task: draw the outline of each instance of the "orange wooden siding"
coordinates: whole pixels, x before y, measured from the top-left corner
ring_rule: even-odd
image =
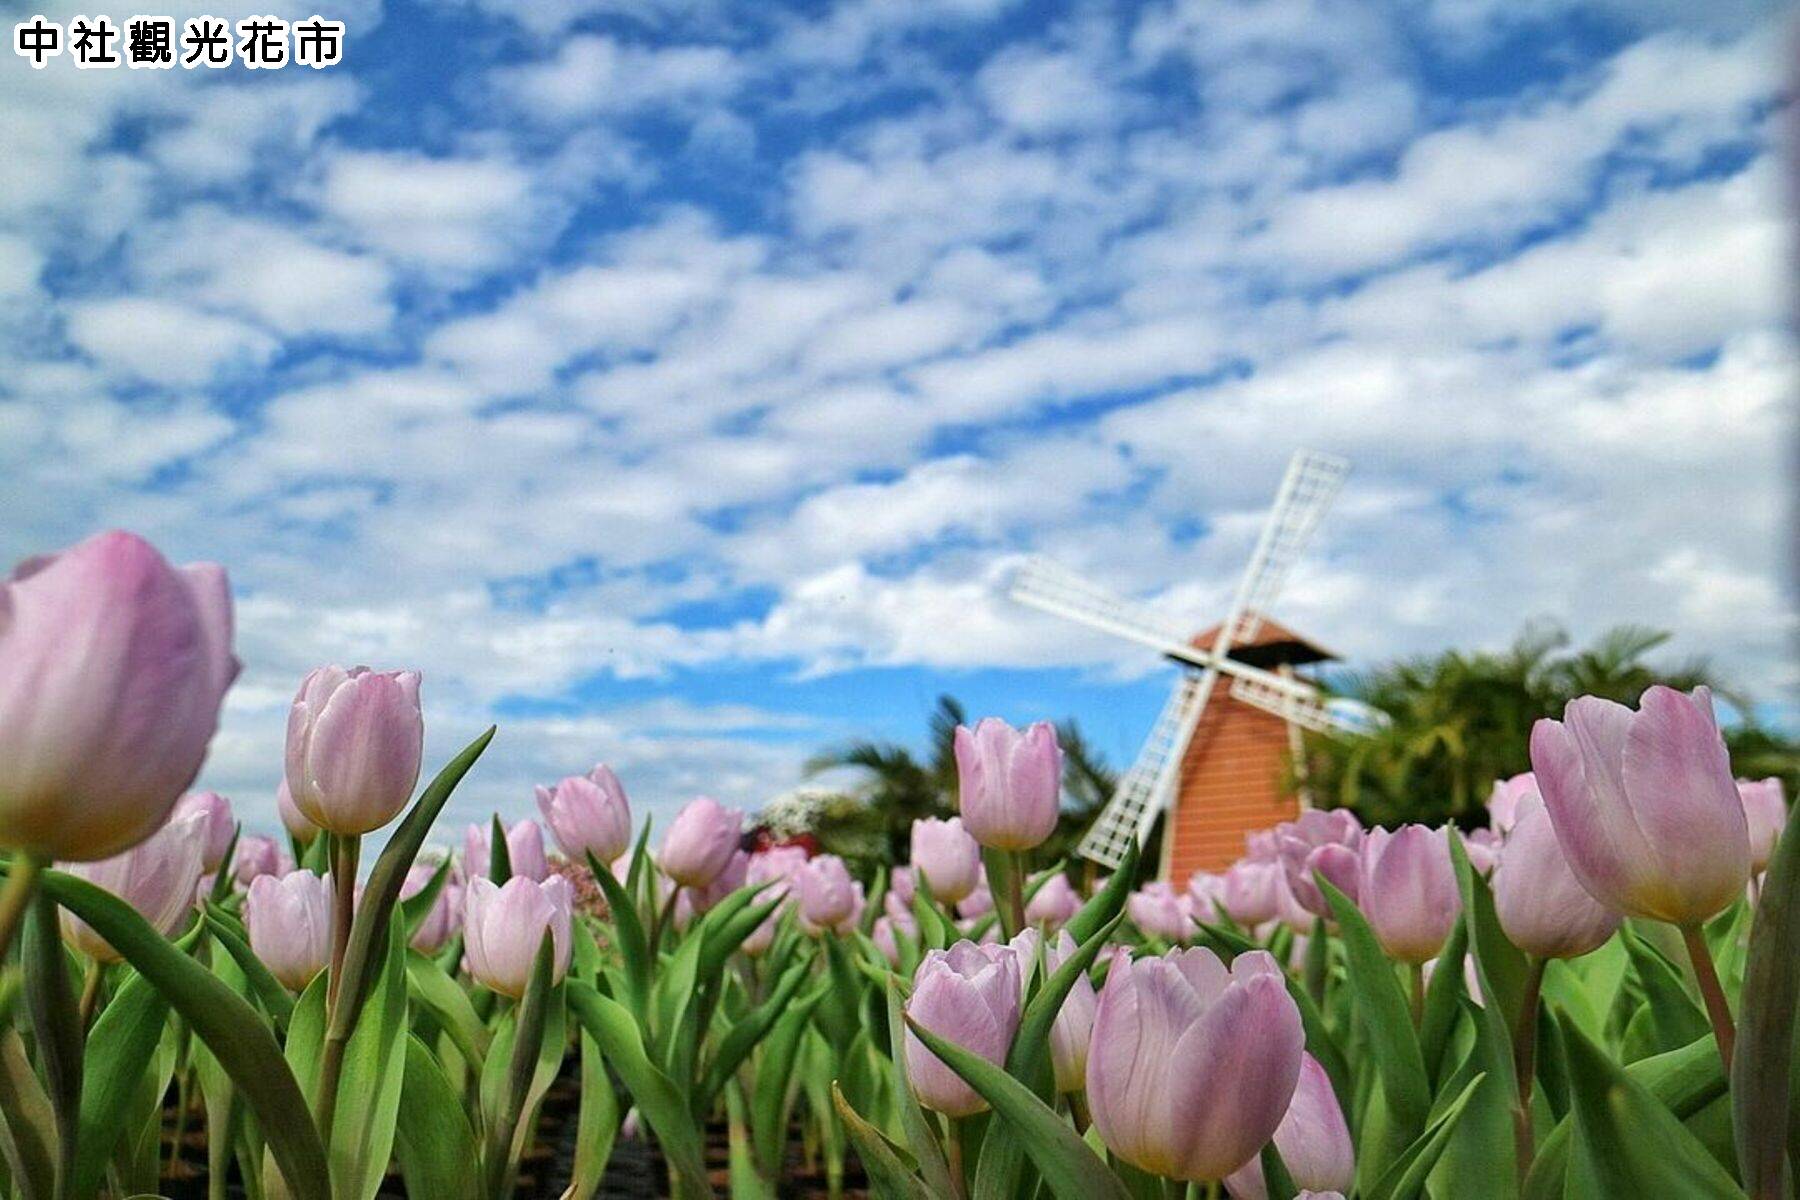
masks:
[[[1166,876],[1180,887],[1195,870],[1219,870],[1243,854],[1246,834],[1292,819],[1298,814],[1298,799],[1282,788],[1289,742],[1285,723],[1276,716],[1231,698],[1224,684],[1215,691],[1189,745],[1182,767],[1180,789],[1171,819]]]

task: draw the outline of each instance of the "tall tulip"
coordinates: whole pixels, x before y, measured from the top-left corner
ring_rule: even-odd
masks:
[[[742,834],[742,815],[738,810],[726,808],[711,798],[702,796],[690,802],[681,809],[665,835],[659,860],[660,868],[679,885],[687,887],[704,887],[725,869],[738,849]]]
[[[252,881],[244,903],[244,920],[252,949],[279,982],[292,991],[301,993],[330,962],[332,930],[332,882],[307,870],[296,870],[284,876],[262,875]]]
[[[228,800],[217,792],[202,791],[188,793],[179,800],[171,814],[171,820],[191,815],[201,818],[205,834],[203,853],[203,873],[209,874],[217,871],[223,864],[237,831],[237,823]]]
[[[312,823],[335,834],[355,837],[386,825],[406,806],[418,778],[422,755],[423,723],[420,699],[420,675],[414,671],[374,672],[366,667],[325,666],[312,671],[302,683],[288,715],[285,773],[295,807]]]
[[[1086,1070],[1097,1006],[1097,994],[1087,973],[1083,972],[1077,977],[1052,1026],[1050,1043],[1055,1082],[1059,1093],[1080,1092],[1086,1086]],[[1074,939],[1065,929],[1045,941],[1045,971],[1053,974],[1078,949]]]
[[[1536,959],[1567,958],[1582,956],[1606,942],[1618,927],[1622,915],[1595,899],[1580,883],[1567,860],[1542,799],[1534,794],[1521,801],[1492,878],[1496,916],[1506,937],[1523,952]]]
[[[1327,1073],[1311,1054],[1303,1054],[1298,1084],[1286,1114],[1272,1138],[1295,1185],[1335,1193],[1350,1188],[1354,1182],[1355,1154],[1350,1132]],[[1253,1157],[1224,1181],[1233,1200],[1267,1200],[1267,1189],[1258,1155]]]
[[[1026,904],[1025,917],[1028,925],[1050,929],[1058,929],[1080,911],[1082,900],[1065,874],[1059,872],[1044,882]]]
[[[552,982],[560,981],[566,972],[571,954],[572,893],[568,881],[558,874],[542,882],[518,875],[499,887],[488,878],[471,878],[465,894],[464,935],[469,972],[476,982],[498,993],[517,998],[523,996],[530,979],[534,958],[546,932],[551,936],[553,948]]]
[[[793,872],[788,881],[802,927],[812,934],[843,928],[857,914],[859,894],[842,858],[831,854],[820,854]]]
[[[207,836],[203,817],[192,815],[171,821],[152,836],[119,855],[98,862],[66,864],[63,868],[129,903],[159,933],[170,936],[182,926],[195,901]],[[119,962],[121,956],[91,927],[65,909],[61,911],[63,937],[73,946],[101,963]]]
[[[631,813],[624,789],[611,769],[601,763],[585,776],[572,776],[562,780],[553,788],[538,786],[535,792],[540,812],[565,855],[580,863],[591,852],[600,863],[610,863],[629,849],[631,838]]]
[[[1781,779],[1776,776],[1754,781],[1741,779],[1736,782],[1745,813],[1751,848],[1751,871],[1759,874],[1766,869],[1788,819],[1788,810]]]
[[[1016,958],[1009,953],[990,957],[971,942],[959,941],[946,950],[928,951],[915,974],[912,991],[904,1011],[922,1027],[998,1065],[1003,1065],[1020,1019],[1020,972]],[[952,1117],[966,1117],[984,1110],[988,1105],[966,1082],[927,1048],[909,1028],[905,1040],[904,1061],[908,1080],[922,1105]]]
[[[1242,1166],[1275,1134],[1287,1112],[1300,1076],[1304,1039],[1300,1015],[1274,959],[1260,950],[1240,954],[1228,969],[1210,949],[1197,948],[1134,961],[1123,953],[1115,954],[1099,999],[1087,1066],[1087,1096],[1096,1130],[1113,1154],[1152,1174],[1188,1181],[1218,1181]]]
[[[548,877],[550,872],[541,828],[536,821],[526,818],[505,829],[510,871],[513,876],[523,876],[540,881]],[[463,867],[469,876],[491,877],[491,822],[487,824],[470,823],[465,830]]]
[[[963,821],[956,816],[945,820],[931,818],[915,820],[912,825],[911,842],[912,867],[928,882],[934,897],[947,904],[955,904],[973,892],[980,880],[982,865],[979,844],[965,830]]]
[[[1040,721],[1020,732],[997,718],[985,718],[973,730],[959,725],[954,734],[954,751],[959,777],[959,808],[964,828],[982,845],[1001,850],[1024,851],[1039,845],[1054,831],[1059,813],[1061,753],[1052,724]]]
[[[1563,721],[1539,720],[1530,736],[1533,767],[1558,840],[1578,881],[1599,901],[1628,915],[1664,920],[1679,926],[1728,1071],[1735,1042],[1735,1027],[1700,926],[1745,891],[1752,865],[1748,823],[1706,687],[1689,694],[1655,685],[1643,694],[1638,712],[1599,697],[1580,697],[1567,704]]]
[[[1379,828],[1370,832],[1364,841],[1358,891],[1359,903],[1385,952],[1398,961],[1417,965],[1436,957],[1460,914],[1461,900],[1445,831],[1413,823],[1392,832]]]
[[[41,860],[98,861],[116,856],[158,831],[198,772],[217,726],[221,702],[239,667],[232,653],[232,605],[225,573],[212,563],[173,568],[149,543],[130,533],[101,533],[57,554],[23,561],[0,585],[0,844]]]

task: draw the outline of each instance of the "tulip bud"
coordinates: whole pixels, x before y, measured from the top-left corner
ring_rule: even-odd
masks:
[[[177,803],[169,819],[174,820],[187,816],[200,817],[204,831],[203,854],[203,873],[210,874],[216,872],[223,863],[237,832],[237,824],[228,800],[217,792],[202,791],[185,794]]]
[[[580,863],[590,851],[601,863],[609,863],[629,849],[631,840],[631,814],[625,793],[615,774],[606,765],[598,765],[588,775],[565,778],[553,788],[536,787],[537,804],[545,821],[565,855]]]
[[[690,905],[694,915],[703,914],[746,884],[750,854],[739,849],[732,856],[724,870],[705,887],[684,889],[678,904],[684,901]]]
[[[322,830],[299,811],[293,800],[287,781],[284,776],[277,785],[276,800],[278,815],[284,827],[297,844],[303,847],[309,845]]]
[[[281,876],[292,870],[293,864],[273,838],[254,834],[240,836],[234,857],[233,870],[235,881],[246,887],[256,878],[265,875]]]
[[[1713,916],[1744,892],[1752,865],[1748,824],[1705,687],[1690,695],[1659,685],[1645,691],[1639,712],[1599,697],[1580,697],[1567,704],[1563,721],[1540,719],[1532,730],[1531,753],[1536,778],[1558,839],[1576,877],[1597,900],[1621,912],[1691,927]]]
[[[1278,883],[1282,870],[1278,863],[1243,859],[1228,868],[1223,878],[1222,902],[1227,913],[1235,922],[1246,928],[1253,928],[1277,916]]]
[[[991,957],[969,941],[959,941],[947,950],[928,951],[915,974],[913,990],[906,1003],[906,1013],[922,1027],[1000,1067],[1004,1063],[1020,1019],[1020,973],[1016,958],[1009,953]],[[906,1034],[904,1056],[907,1078],[922,1105],[952,1117],[967,1117],[988,1108],[986,1103],[963,1079],[926,1047],[909,1028]]]
[[[1190,877],[1187,890],[1183,897],[1184,910],[1191,920],[1210,924],[1219,922],[1219,905],[1223,892],[1223,877],[1207,871],[1196,871]]]
[[[1787,822],[1788,812],[1782,782],[1778,777],[1770,777],[1759,781],[1741,780],[1736,781],[1745,812],[1751,851],[1753,873],[1760,873],[1766,869]]]
[[[1517,819],[1519,804],[1525,797],[1538,794],[1538,785],[1533,772],[1525,772],[1503,780],[1495,780],[1487,805],[1490,826],[1503,835],[1510,831]]]
[[[808,862],[809,856],[803,846],[781,845],[749,854],[743,883],[754,886],[770,883],[775,885],[763,894],[767,900],[787,893],[786,885],[796,871]]]
[[[383,827],[406,806],[418,778],[422,753],[423,725],[419,694],[420,676],[415,671],[375,672],[360,666],[349,669],[329,665],[315,670],[304,679],[290,711],[287,725],[286,776],[294,804],[305,817],[320,828],[341,835],[359,835]]]
[[[1622,916],[1595,899],[1576,877],[1562,849],[1543,801],[1534,794],[1521,801],[1492,879],[1496,915],[1507,938],[1523,952],[1537,958],[1570,958],[1586,954],[1606,942],[1617,928]]]
[[[985,718],[973,730],[958,725],[953,741],[959,779],[959,808],[964,828],[982,845],[1001,850],[1028,850],[1040,844],[1054,831],[1060,810],[1061,753],[1052,725],[1038,721],[1022,733],[996,718]]]
[[[168,937],[180,929],[193,905],[202,871],[202,858],[206,837],[205,820],[196,814],[171,821],[152,836],[119,855],[98,862],[66,864],[62,868],[126,901],[159,933]],[[101,963],[119,962],[121,956],[87,924],[66,910],[61,910],[63,936],[73,947]]]
[[[1087,1061],[1097,1006],[1097,994],[1087,974],[1083,972],[1077,977],[1052,1026],[1050,1041],[1056,1086],[1059,1093],[1079,1092],[1085,1087]],[[1078,950],[1074,938],[1064,929],[1053,939],[1047,939],[1045,947],[1045,971],[1052,974]]]
[[[541,828],[535,820],[523,819],[506,829],[506,838],[511,875],[542,881],[550,874]],[[491,877],[491,824],[470,823],[466,828],[463,867],[469,876]]]
[[[912,825],[911,854],[913,868],[924,876],[935,898],[946,904],[955,904],[973,892],[980,880],[982,865],[979,845],[965,830],[961,818],[953,817],[946,820],[930,819],[915,820]]]
[[[174,569],[147,541],[127,533],[110,531],[56,554],[25,561],[0,586],[0,845],[65,862],[109,859],[157,832],[197,774],[216,726],[223,696],[239,670],[231,651],[233,610],[224,572],[210,563]]]
[[[835,855],[821,853],[793,872],[789,882],[802,927],[809,933],[816,934],[825,930],[844,928],[858,911],[858,893],[842,859]]]
[[[910,911],[916,892],[916,879],[912,866],[894,866],[889,878],[886,900],[890,902],[897,902],[902,909]]]
[[[1491,874],[1498,861],[1501,839],[1493,828],[1480,828],[1468,832],[1464,837],[1464,848],[1472,868],[1476,873],[1485,877]]]
[[[329,876],[321,877],[308,870],[296,870],[284,876],[260,875],[251,882],[244,904],[244,919],[251,947],[270,972],[290,991],[302,992],[330,962],[332,940],[333,884]]]
[[[1303,1054],[1299,1079],[1287,1111],[1275,1133],[1274,1142],[1293,1181],[1301,1187],[1336,1191],[1353,1186],[1355,1170],[1354,1144],[1327,1072],[1310,1054]],[[1267,1190],[1258,1155],[1254,1155],[1224,1181],[1233,1200],[1267,1200]]]
[[[1099,999],[1087,1066],[1087,1095],[1094,1127],[1110,1151],[1142,1170],[1176,1180],[1220,1180],[1253,1157],[1275,1133],[1286,1114],[1299,1080],[1304,1044],[1300,1015],[1274,959],[1259,950],[1238,955],[1229,969],[1208,949],[1199,948],[1136,961],[1122,953],[1115,955]]]
[[[1168,883],[1157,881],[1148,884],[1128,897],[1126,903],[1128,916],[1134,925],[1146,936],[1177,943],[1186,941],[1193,931],[1193,923],[1180,899]]]
[[[1045,881],[1027,903],[1024,917],[1029,925],[1050,929],[1060,928],[1080,910],[1082,902],[1066,875],[1059,873]]]
[[[993,898],[984,871],[976,889],[954,906],[959,917],[970,921],[978,919],[992,912],[994,908]]]
[[[426,916],[413,933],[410,946],[430,956],[440,950],[461,927],[463,916],[463,887],[452,877],[446,879]],[[403,900],[419,895],[436,875],[439,866],[432,863],[418,863],[409,869],[400,889],[399,898]]]
[[[1359,821],[1346,810],[1307,810],[1295,821],[1281,824],[1276,831],[1280,857],[1289,890],[1302,907],[1315,916],[1331,918],[1331,909],[1315,880],[1315,874],[1321,875],[1353,901],[1357,899],[1363,831]]]
[[[1421,963],[1437,956],[1460,913],[1460,894],[1445,832],[1414,823],[1392,832],[1380,828],[1369,832],[1363,845],[1358,902],[1386,953],[1400,962]]]
[[[898,916],[885,914],[876,918],[870,938],[892,967],[897,969],[902,965],[898,936],[902,934],[917,941],[918,931],[916,920],[904,913]]]
[[[738,810],[726,808],[713,799],[702,796],[688,803],[677,815],[664,837],[659,862],[662,871],[681,886],[704,887],[725,869],[738,849],[741,836],[742,815]]]
[[[552,983],[562,980],[571,955],[572,892],[566,878],[556,874],[543,882],[516,875],[501,887],[484,877],[471,878],[465,894],[464,925],[465,948],[470,976],[485,988],[516,998],[522,997],[529,982],[536,954],[546,932],[553,938]]]

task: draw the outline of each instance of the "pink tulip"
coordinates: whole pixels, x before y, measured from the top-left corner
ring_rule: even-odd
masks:
[[[237,884],[248,886],[254,879],[263,875],[283,876],[293,869],[292,862],[274,839],[263,835],[245,834],[240,837],[234,857],[233,872]]]
[[[1473,870],[1484,877],[1489,876],[1497,863],[1502,838],[1491,828],[1480,828],[1468,832],[1464,837],[1464,848]]]
[[[1745,812],[1751,851],[1752,873],[1760,873],[1766,869],[1787,822],[1788,812],[1782,781],[1777,777],[1770,777],[1757,781],[1739,779],[1736,783]]]
[[[787,893],[786,883],[798,869],[806,864],[810,856],[803,847],[792,845],[778,845],[749,854],[745,875],[745,883],[756,887],[766,883],[774,885],[761,895],[769,900]]]
[[[1124,953],[1115,954],[1099,999],[1087,1066],[1087,1096],[1095,1128],[1110,1151],[1142,1170],[1176,1180],[1220,1180],[1250,1160],[1275,1133],[1287,1113],[1300,1076],[1304,1037],[1299,1013],[1274,959],[1260,950],[1239,955],[1229,969],[1209,949],[1199,948],[1134,961]]]
[[[959,941],[947,950],[928,951],[914,976],[913,991],[906,1003],[906,1012],[918,1025],[998,1066],[1003,1065],[1020,1019],[1020,975],[1018,961],[1010,952],[991,957],[969,941]],[[909,1029],[906,1035],[904,1059],[908,1081],[922,1105],[952,1117],[966,1117],[986,1109],[987,1104],[966,1082],[925,1047]]]
[[[898,936],[902,934],[916,941],[918,934],[917,921],[909,915],[898,917],[886,914],[876,918],[870,938],[892,967],[898,969],[902,963]]]
[[[725,870],[738,849],[741,837],[742,815],[738,810],[726,808],[713,799],[702,796],[688,803],[678,814],[665,835],[659,860],[660,869],[678,884],[688,887],[704,887]]]
[[[497,886],[489,879],[479,876],[469,881],[464,902],[464,937],[469,972],[476,982],[494,991],[516,998],[523,996],[530,979],[535,956],[547,931],[553,943],[552,983],[562,980],[571,956],[572,893],[566,878],[556,874],[542,882],[516,874],[504,886]]]
[[[200,816],[205,832],[202,863],[204,873],[215,873],[223,863],[237,832],[237,823],[228,800],[217,792],[201,791],[187,793],[177,803],[171,814],[171,820],[191,815]]]
[[[1276,830],[1280,856],[1289,889],[1300,905],[1315,916],[1330,918],[1331,910],[1315,880],[1315,874],[1321,875],[1355,901],[1360,872],[1360,851],[1363,835],[1361,823],[1347,810],[1307,810],[1295,821],[1281,824]]]
[[[1040,721],[1022,732],[995,718],[985,718],[972,730],[959,725],[953,739],[959,779],[959,808],[964,828],[982,845],[1003,850],[1028,850],[1044,842],[1056,828],[1060,801],[1061,755],[1053,726]]]
[[[1534,794],[1522,800],[1492,878],[1496,915],[1507,938],[1524,953],[1541,959],[1578,957],[1597,948],[1609,939],[1620,923],[1621,915],[1597,901],[1579,881],[1566,858],[1543,800]]]
[[[251,947],[273,976],[291,991],[301,992],[329,965],[332,941],[333,884],[329,876],[322,878],[309,870],[296,870],[284,876],[260,875],[251,882],[244,904],[244,919]]]
[[[423,732],[419,675],[416,671],[374,672],[365,667],[324,666],[311,672],[303,682],[291,708],[287,725],[286,776],[294,804],[307,819],[324,830],[343,835],[360,835],[387,825],[408,803],[420,772]]]
[[[1058,929],[1075,915],[1082,906],[1082,899],[1064,874],[1058,873],[1045,881],[1027,903],[1025,910],[1025,919],[1030,925],[1050,929]]]
[[[1661,685],[1645,691],[1639,712],[1594,696],[1570,701],[1562,722],[1540,719],[1532,730],[1531,753],[1535,774],[1558,839],[1576,877],[1597,900],[1624,913],[1690,927],[1708,919],[1744,893],[1752,864],[1748,824],[1705,687],[1689,695]]]
[[[1086,1071],[1097,1005],[1097,994],[1087,974],[1083,972],[1077,977],[1052,1026],[1050,1042],[1056,1087],[1059,1093],[1080,1092],[1086,1085]],[[1045,943],[1045,971],[1052,974],[1078,949],[1073,937],[1064,929]]]
[[[975,890],[954,906],[958,916],[966,920],[976,920],[994,911],[993,898],[984,873]]]
[[[789,884],[802,928],[813,934],[847,927],[857,914],[859,894],[842,859],[835,855],[821,854],[811,859],[790,876]]]
[[[182,927],[194,903],[200,878],[206,833],[204,817],[191,815],[171,821],[150,837],[121,854],[98,862],[63,864],[63,868],[129,903],[159,933],[168,937]],[[65,909],[61,911],[63,937],[75,948],[102,963],[118,962],[121,957],[97,932]]]
[[[1126,905],[1129,919],[1144,935],[1170,942],[1184,942],[1193,933],[1193,923],[1180,899],[1168,883],[1157,881],[1148,884],[1127,898]]]
[[[928,883],[934,896],[943,903],[954,904],[968,896],[980,881],[982,866],[979,844],[966,832],[961,818],[952,817],[947,820],[931,819],[915,820],[912,825],[911,846],[912,866]]]
[[[1243,859],[1228,868],[1223,878],[1222,902],[1226,912],[1235,922],[1246,928],[1253,928],[1277,916],[1278,889],[1281,883],[1282,867],[1276,862]]]
[[[703,888],[691,888],[683,890],[681,899],[690,905],[694,914],[703,914],[746,884],[751,856],[743,850],[737,850],[732,856],[724,870]],[[761,898],[765,900],[777,898],[766,893]]]
[[[464,906],[463,887],[453,876],[446,879],[426,916],[413,933],[410,946],[430,956],[440,950],[461,927]],[[421,893],[437,873],[438,865],[434,863],[416,863],[408,872],[403,881],[399,895],[403,901]]]
[[[1207,871],[1196,871],[1190,877],[1185,897],[1187,915],[1194,921],[1212,924],[1219,922],[1219,905],[1223,895],[1223,877]]]
[[[1310,1054],[1304,1054],[1294,1095],[1273,1139],[1294,1182],[1301,1187],[1337,1191],[1351,1187],[1355,1176],[1355,1154],[1350,1132],[1327,1073]],[[1233,1200],[1267,1200],[1267,1190],[1260,1162],[1260,1152],[1224,1180]]]
[[[896,901],[905,910],[910,911],[916,892],[916,881],[913,868],[909,866],[895,866],[890,875],[886,899],[890,901]]]
[[[1539,788],[1533,772],[1525,772],[1503,780],[1495,780],[1487,803],[1490,826],[1504,836],[1516,822],[1520,803],[1525,797],[1538,794]]]
[[[1460,913],[1460,894],[1444,830],[1413,824],[1392,832],[1378,828],[1367,834],[1362,851],[1361,873],[1357,892],[1359,904],[1387,955],[1401,962],[1420,963],[1436,957]]]
[[[540,812],[565,855],[577,862],[584,862],[586,854],[592,853],[599,862],[609,863],[629,849],[631,841],[631,817],[628,801],[622,786],[609,767],[598,764],[587,776],[571,776],[560,781],[553,789],[539,786],[534,790]]]
[[[149,837],[164,824],[177,800],[196,777],[217,726],[221,702],[239,667],[232,653],[232,606],[225,573],[212,563],[173,568],[147,541],[125,532],[96,535],[58,554],[25,560],[0,585],[0,845],[63,861],[107,860]]]
[[[511,825],[505,832],[511,874],[541,881],[547,878],[550,872],[541,829],[537,822],[528,818]],[[469,877],[489,877],[491,873],[491,823],[469,823],[465,832],[463,866]]]
[[[278,815],[284,827],[293,839],[301,846],[309,845],[321,831],[319,827],[311,822],[295,805],[287,782],[284,776],[277,785],[276,800]]]

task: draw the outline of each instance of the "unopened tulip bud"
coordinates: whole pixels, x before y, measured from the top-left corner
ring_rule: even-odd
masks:
[[[1597,948],[1611,938],[1622,916],[1595,899],[1576,877],[1563,851],[1543,801],[1534,794],[1521,802],[1492,878],[1496,916],[1506,937],[1524,953],[1540,959],[1578,957]]]
[[[916,941],[918,930],[916,921],[909,915],[896,916],[885,914],[876,918],[870,938],[892,967],[897,968],[902,964],[898,936],[903,935]]]
[[[1244,859],[1234,864],[1225,872],[1221,891],[1224,908],[1233,921],[1246,928],[1253,928],[1277,916],[1278,882],[1282,868],[1275,862]]]
[[[460,930],[463,917],[463,887],[452,877],[445,880],[425,918],[416,928],[410,941],[412,947],[427,955],[436,953]],[[408,899],[421,893],[436,875],[439,866],[431,863],[416,863],[407,873],[400,891],[400,900]]]
[[[1300,1076],[1304,1039],[1300,1015],[1277,964],[1266,952],[1239,954],[1229,969],[1209,950],[1203,947],[1134,961],[1122,952],[1113,959],[1098,1005],[1087,1066],[1087,1097],[1096,1131],[1112,1153],[1150,1174],[1190,1181],[1218,1181],[1244,1164],[1274,1135],[1287,1112]]]
[[[1004,850],[1028,850],[1040,844],[1054,831],[1060,810],[1061,753],[1053,726],[1039,721],[1022,732],[997,719],[987,717],[972,730],[959,725],[953,740],[959,780],[959,809],[964,827],[981,845]]]
[[[1223,892],[1223,877],[1207,871],[1196,871],[1190,877],[1188,887],[1184,896],[1186,911],[1191,920],[1211,924],[1219,922],[1219,907]]]
[[[210,563],[174,568],[146,541],[129,533],[100,534],[58,554],[27,560],[0,584],[0,845],[61,861],[98,861],[117,855],[157,832],[201,767],[227,689],[239,670],[232,652],[232,605],[224,572]]]
[[[1372,830],[1363,845],[1360,882],[1357,890],[1358,902],[1386,953],[1398,961],[1417,964],[1436,957],[1461,911],[1460,895],[1445,831],[1414,824],[1392,832],[1382,829]]]
[[[994,911],[993,898],[984,873],[975,890],[954,906],[958,915],[965,920],[974,921]]]
[[[293,865],[286,854],[273,838],[254,834],[240,836],[234,856],[233,873],[237,883],[246,887],[256,878],[263,875],[281,876],[289,872]]]
[[[842,859],[835,855],[821,853],[793,872],[788,884],[803,928],[811,934],[845,927],[857,912],[857,891]]]
[[[277,784],[276,801],[278,815],[284,827],[297,844],[303,847],[309,845],[322,830],[301,813],[295,803],[285,777]]]
[[[321,877],[308,870],[297,870],[280,877],[264,874],[252,880],[244,904],[244,919],[252,949],[270,971],[288,990],[301,993],[330,962],[332,938],[333,885],[329,876]]]
[[[906,1013],[923,1028],[999,1066],[1004,1064],[1020,1019],[1020,975],[1017,960],[1011,953],[990,957],[974,944],[962,940],[946,950],[928,951],[915,974],[913,990],[906,1003]],[[966,1117],[987,1109],[987,1103],[958,1075],[926,1047],[909,1028],[906,1035],[904,1058],[908,1081],[923,1106],[953,1117]]]
[[[179,800],[171,814],[171,821],[186,816],[196,816],[201,819],[205,835],[203,847],[203,872],[209,874],[217,871],[223,863],[237,831],[237,823],[228,800],[216,792],[203,791],[188,793]]]
[[[1272,1138],[1292,1179],[1299,1187],[1338,1191],[1353,1186],[1355,1171],[1355,1154],[1350,1132],[1328,1075],[1311,1054],[1303,1055],[1299,1079],[1287,1112]],[[1267,1191],[1259,1156],[1253,1156],[1238,1170],[1224,1180],[1233,1200],[1267,1200]]]
[[[537,822],[526,818],[506,828],[506,840],[511,874],[541,881],[548,877],[550,872],[541,829]],[[465,832],[463,867],[469,876],[491,877],[491,822],[486,824],[470,823]]]
[[[680,885],[687,887],[703,887],[710,883],[729,865],[741,839],[742,815],[738,810],[726,808],[710,797],[699,797],[682,808],[664,837],[658,863],[662,871]]]
[[[1080,910],[1082,901],[1065,874],[1058,873],[1044,882],[1026,904],[1025,917],[1029,925],[1055,930],[1060,928]]]
[[[1298,903],[1315,916],[1331,918],[1331,909],[1314,877],[1319,874],[1353,901],[1357,899],[1363,830],[1354,815],[1343,809],[1330,810],[1308,810],[1293,822],[1282,823],[1276,830],[1280,860],[1285,871],[1288,888]]]
[[[1097,994],[1087,973],[1078,975],[1053,1024],[1050,1040],[1055,1081],[1058,1093],[1080,1092],[1086,1085],[1086,1070],[1097,1005]],[[1078,950],[1073,937],[1065,929],[1045,943],[1045,971],[1052,974]]]
[[[287,727],[286,776],[294,804],[306,818],[321,828],[340,835],[359,835],[383,827],[407,805],[420,771],[423,734],[419,673],[412,671],[374,672],[365,667],[324,666],[315,670],[305,678],[290,710]]]
[[[1756,781],[1740,779],[1736,781],[1745,812],[1751,851],[1752,873],[1760,873],[1766,869],[1787,822],[1788,812],[1782,781],[1776,776]]]
[[[182,927],[194,903],[200,878],[206,834],[204,818],[194,815],[172,821],[150,837],[121,854],[98,862],[65,864],[63,868],[129,903],[158,933],[168,937]],[[63,937],[75,948],[98,961],[108,963],[120,961],[120,956],[96,931],[65,909],[61,911]]]
[[[1533,773],[1525,772],[1506,779],[1495,781],[1487,804],[1490,826],[1504,836],[1516,822],[1520,803],[1525,797],[1539,794],[1538,784]]]
[[[1688,694],[1657,685],[1644,692],[1639,711],[1593,696],[1577,698],[1567,705],[1563,721],[1539,719],[1531,734],[1533,769],[1559,842],[1577,878],[1597,900],[1623,913],[1691,927],[1715,915],[1744,892],[1752,866],[1748,824],[1706,688]]]
[[[1502,842],[1500,836],[1491,828],[1480,828],[1468,832],[1464,837],[1464,848],[1472,868],[1476,873],[1485,877],[1490,875],[1497,863]]]
[[[552,983],[562,980],[571,956],[572,893],[566,878],[555,874],[543,882],[517,875],[498,887],[489,878],[471,878],[465,894],[464,937],[469,972],[476,982],[498,993],[517,998],[523,996],[531,976],[534,959],[546,932],[553,938]]]
[[[629,849],[631,838],[631,815],[624,789],[612,771],[604,765],[598,765],[588,775],[565,778],[553,788],[536,787],[536,797],[540,812],[562,850],[571,860],[581,863],[590,852],[601,862],[609,863]]]
[[[1126,905],[1129,918],[1142,934],[1171,942],[1185,942],[1193,931],[1193,923],[1180,898],[1169,884],[1159,881],[1148,884],[1127,898]]]
[[[929,819],[915,820],[912,825],[911,854],[913,868],[921,874],[938,900],[947,904],[954,904],[969,895],[980,882],[982,867],[979,844],[965,831],[963,821],[956,816],[947,820]]]

